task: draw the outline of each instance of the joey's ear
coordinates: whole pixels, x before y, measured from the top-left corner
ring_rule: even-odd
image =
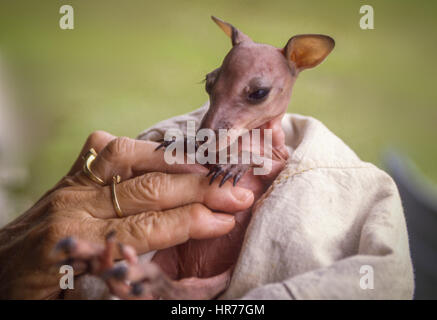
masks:
[[[233,47],[234,46],[244,41],[252,41],[249,37],[230,24],[214,16],[211,16],[212,20],[224,31],[227,36],[231,38],[232,42]]]
[[[299,71],[316,66],[322,62],[333,49],[335,45],[335,41],[329,36],[314,34],[308,34],[306,35],[298,35],[291,38],[283,50],[285,56],[289,63],[295,67]]]

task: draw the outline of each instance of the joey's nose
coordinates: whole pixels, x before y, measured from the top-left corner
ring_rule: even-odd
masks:
[[[214,131],[217,135],[219,129],[231,129],[232,127],[232,122],[230,118],[229,119],[229,114],[227,115],[218,108],[210,108],[203,118],[200,124],[200,128],[198,129],[210,129]]]

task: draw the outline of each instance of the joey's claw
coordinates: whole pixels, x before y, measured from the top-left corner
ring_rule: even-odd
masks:
[[[219,185],[219,187],[223,186],[223,185],[227,180],[231,178],[233,174],[231,172],[227,172],[225,176],[223,178]]]
[[[154,151],[156,151],[160,149],[165,146],[165,142],[162,143],[156,147]]]
[[[162,139],[158,142],[162,142],[155,148],[155,152],[156,151],[162,148],[166,148],[177,141],[177,139],[173,138],[172,140],[168,141]],[[184,146],[185,150],[188,150],[188,145],[190,144],[194,144],[194,149],[197,153],[197,151],[200,145],[199,144],[197,141],[193,141],[189,139],[186,137],[184,137]]]
[[[222,168],[220,166],[212,177],[209,183],[210,186],[218,176],[223,172],[224,172],[224,169]]]
[[[207,177],[208,177],[217,170],[217,167],[212,167],[206,176]]]
[[[210,171],[207,176],[208,176],[214,173],[210,181],[210,185],[219,175],[223,174],[223,178],[219,184],[219,187],[221,187],[229,180],[233,178],[233,186],[235,187],[238,182],[251,167],[251,164],[229,164],[225,165],[215,165]]]
[[[234,188],[240,179],[241,179],[242,175],[243,174],[239,173],[238,174],[234,176],[233,184]]]
[[[155,152],[156,151],[164,147],[165,148],[167,147],[175,141],[173,140],[171,141],[164,141],[159,145],[155,148]]]

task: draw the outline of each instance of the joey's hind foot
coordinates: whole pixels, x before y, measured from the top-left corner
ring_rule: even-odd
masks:
[[[223,273],[209,278],[187,278],[174,280],[167,276],[157,264],[139,258],[135,249],[129,245],[125,245],[116,240],[115,235],[112,231],[107,235],[105,245],[97,244],[71,237],[63,239],[55,246],[54,253],[62,260],[55,265],[69,264],[79,273],[87,273],[101,278],[106,284],[112,294],[122,299],[212,299],[225,290],[229,285],[232,269],[229,269]],[[117,251],[124,262],[115,264],[115,256]]]

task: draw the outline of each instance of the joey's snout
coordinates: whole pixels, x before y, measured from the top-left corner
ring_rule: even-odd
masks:
[[[205,142],[209,139],[209,135],[214,135],[217,141],[220,135],[226,135],[228,139],[227,143],[231,143],[239,134],[241,125],[238,120],[238,116],[229,108],[225,106],[217,106],[211,105],[206,113],[203,118],[198,129],[198,133],[202,133],[206,137],[204,141]],[[234,113],[234,116],[230,116],[231,113]]]
[[[219,129],[230,129],[233,127],[233,123],[232,119],[231,119],[224,114],[227,113],[222,110],[225,108],[215,108],[211,105],[208,111],[203,118],[200,124],[199,130],[202,129],[209,129],[217,133]]]

